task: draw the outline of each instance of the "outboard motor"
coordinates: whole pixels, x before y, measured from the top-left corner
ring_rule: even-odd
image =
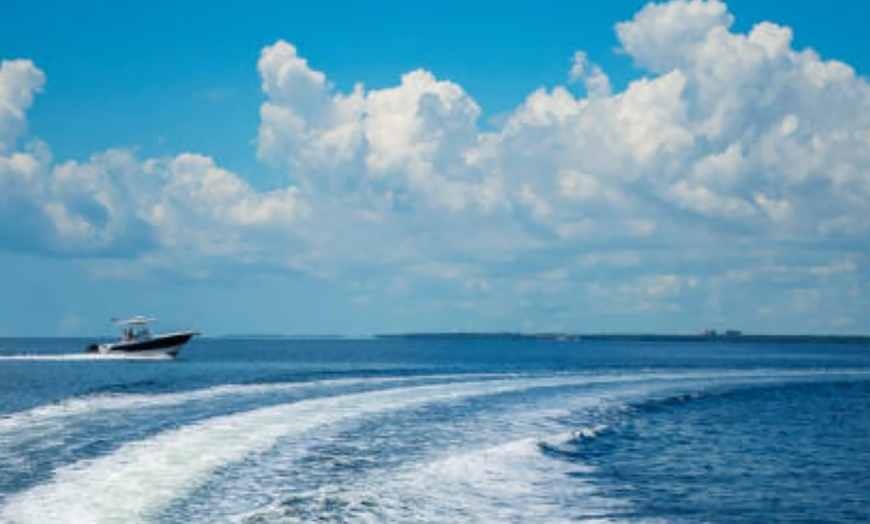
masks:
[[[89,344],[86,348],[86,352],[89,353],[96,353],[100,350],[98,344]]]

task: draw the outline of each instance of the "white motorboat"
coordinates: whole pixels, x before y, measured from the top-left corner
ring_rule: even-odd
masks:
[[[152,334],[147,325],[156,319],[142,316],[137,316],[126,320],[112,319],[112,323],[122,328],[122,339],[117,341],[88,345],[86,349],[87,353],[94,353],[104,355],[115,355],[143,357],[166,357],[175,358],[190,339],[199,333],[191,331],[178,332],[163,334]]]

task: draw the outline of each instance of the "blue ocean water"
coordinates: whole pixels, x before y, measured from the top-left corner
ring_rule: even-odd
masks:
[[[870,506],[870,347],[844,344],[569,341],[518,339],[394,339],[360,340],[255,340],[195,339],[176,361],[131,361],[83,355],[84,339],[0,339],[0,523],[217,522],[255,523],[364,522],[869,522]]]

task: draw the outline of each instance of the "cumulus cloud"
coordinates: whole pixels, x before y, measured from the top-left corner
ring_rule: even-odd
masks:
[[[729,31],[733,18],[720,1],[679,0],[664,4],[649,4],[633,20],[616,25],[624,51],[656,75],[633,81],[625,91],[606,97],[575,98],[562,88],[536,92],[515,112],[497,138],[494,158],[502,160],[524,150],[549,173],[534,180],[533,191],[553,208],[568,209],[555,203],[561,198],[574,201],[606,188],[599,202],[621,202],[617,215],[658,222],[668,214],[690,215],[702,226],[721,225],[763,235],[819,237],[836,234],[866,234],[870,224],[862,218],[868,213],[867,139],[870,128],[870,90],[866,81],[843,63],[823,60],[812,50],[792,50],[790,29],[761,22],[747,35]],[[586,74],[587,59],[582,53],[575,60],[574,76]],[[528,177],[531,169],[513,163],[503,169],[515,171],[514,177]],[[548,178],[562,182],[547,192]],[[586,214],[576,207],[571,213]]]
[[[397,87],[367,92],[360,83],[349,94],[337,93],[324,73],[312,69],[291,44],[280,41],[262,51],[259,67],[267,100],[261,107],[258,155],[265,161],[288,170],[289,175],[304,188],[330,196],[365,193],[394,207],[422,205],[456,210],[471,206],[495,205],[496,189],[474,184],[482,179],[465,157],[475,149],[479,134],[476,124],[480,109],[458,84],[436,78],[428,71],[418,70],[405,74]]]
[[[308,207],[294,186],[265,193],[257,192],[238,176],[217,166],[210,157],[186,152],[173,158],[140,160],[129,150],[112,150],[93,155],[87,162],[69,161],[55,164],[46,144],[34,140],[22,148],[15,146],[26,124],[25,110],[44,81],[44,74],[28,61],[3,62],[0,72],[0,136],[9,152],[0,151],[0,237],[5,248],[76,256],[135,257],[151,252],[180,252],[201,256],[220,254],[242,255],[259,252],[270,236],[281,238],[292,237],[293,226],[308,214]]]
[[[793,49],[791,29],[762,21],[745,34],[732,31],[734,18],[722,1],[676,0],[643,8],[633,19],[615,26],[621,48],[650,75],[631,82],[624,91],[613,93],[607,75],[580,50],[574,56],[568,80],[585,84],[587,96],[578,98],[562,86],[537,90],[494,131],[483,132],[475,124],[481,110],[460,87],[422,70],[407,74],[395,88],[367,92],[361,85],[348,94],[336,93],[324,74],[310,69],[288,44],[280,43],[266,49],[260,62],[310,81],[285,83],[303,100],[316,95],[318,114],[297,112],[286,89],[280,95],[267,86],[261,129],[261,155],[307,185],[317,185],[310,177],[351,177],[351,181],[331,186],[331,196],[366,193],[373,198],[355,201],[380,216],[382,225],[407,219],[398,212],[423,204],[444,209],[416,225],[431,239],[434,230],[441,249],[426,256],[454,256],[458,252],[483,262],[497,248],[489,242],[462,243],[480,228],[511,239],[497,249],[515,260],[536,259],[538,251],[587,253],[598,249],[641,244],[671,245],[680,252],[709,249],[711,237],[747,256],[731,258],[730,264],[752,266],[754,246],[799,241],[820,244],[849,237],[863,244],[870,229],[870,177],[867,172],[870,131],[870,87],[847,64],[822,58],[814,51]],[[681,293],[712,293],[688,273]],[[264,116],[274,110],[294,115],[294,126]],[[636,276],[640,285],[664,282],[653,273]],[[301,147],[270,147],[275,135]],[[481,278],[480,268],[464,267],[465,279]],[[264,74],[264,86],[280,84]],[[565,279],[589,278],[569,271]],[[624,284],[609,289],[627,293]],[[549,264],[563,265],[555,254]],[[277,55],[284,65],[275,67]]]
[[[725,4],[717,0],[674,0],[667,3],[649,3],[630,21],[623,22],[616,25],[616,31],[624,50],[641,66],[657,73],[662,73],[681,66],[686,63],[686,59],[694,55],[700,45],[712,35],[729,37],[728,30],[734,21]]]
[[[32,103],[34,94],[40,91],[45,81],[44,75],[30,60],[15,60],[13,61],[3,61],[0,67],[0,154],[14,150],[18,139],[25,130],[26,120],[26,112]]]
[[[721,308],[727,275],[753,268],[760,250],[769,259],[792,258],[794,245],[866,244],[870,223],[870,85],[849,66],[808,49],[794,49],[791,29],[763,21],[744,34],[732,30],[734,17],[719,0],[676,0],[648,6],[614,28],[621,48],[647,74],[615,93],[606,74],[583,50],[574,53],[567,79],[584,84],[586,96],[576,96],[565,86],[542,87],[530,94],[496,129],[484,130],[477,124],[483,110],[460,85],[426,70],[408,71],[392,87],[370,90],[360,84],[343,94],[287,41],[264,47],[258,63],[264,97],[257,143],[258,158],[287,175],[288,187],[267,193],[255,191],[238,175],[217,166],[209,156],[187,153],[166,159],[139,159],[127,150],[96,154],[87,162],[53,164],[46,147],[34,141],[23,149],[19,143],[26,123],[25,112],[44,81],[43,74],[27,61],[3,62],[0,81],[0,214],[26,217],[50,249],[104,254],[143,253],[194,245],[197,256],[244,254],[255,259],[276,260],[310,272],[349,273],[360,265],[389,267],[427,278],[455,281],[457,288],[495,296],[506,288],[492,284],[506,273],[533,280],[547,274],[547,289],[565,289],[552,282],[588,281],[581,293],[642,299],[649,307],[704,294],[711,309]],[[591,278],[607,278],[591,260],[610,260],[608,253],[631,253],[631,263],[616,265],[631,277],[622,283],[592,283]],[[860,271],[863,253],[847,250],[845,271]],[[724,244],[736,252],[725,262],[711,253]],[[808,282],[830,277],[822,272],[796,271]],[[646,254],[644,245],[667,250],[670,256]],[[691,266],[677,267],[680,258],[691,258]],[[811,267],[828,267],[814,256]],[[667,267],[646,267],[650,260]]]
[[[54,228],[54,240],[59,250],[131,255],[149,251],[188,252],[199,256],[222,255],[243,255],[258,248],[251,243],[265,243],[268,235],[280,238],[307,214],[306,205],[293,187],[265,193],[258,193],[236,175],[218,167],[211,158],[186,152],[173,158],[140,160],[127,150],[115,150],[94,156],[85,163],[69,162],[56,166],[45,180],[47,197],[44,209]]]
[[[573,64],[569,74],[569,80],[572,82],[582,82],[590,96],[606,96],[610,94],[611,90],[610,80],[600,67],[590,61],[587,55],[584,51],[576,51],[573,58]]]

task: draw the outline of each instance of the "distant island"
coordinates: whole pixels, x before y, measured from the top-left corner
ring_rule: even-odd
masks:
[[[565,333],[479,332],[450,332],[379,334],[376,338],[397,339],[503,339],[548,340],[569,342],[592,341],[655,342],[696,342],[729,343],[823,343],[870,345],[870,336],[862,335],[792,335],[770,334],[745,334],[737,330],[728,330],[721,332],[706,330],[698,334],[614,334],[592,333],[587,334]]]

